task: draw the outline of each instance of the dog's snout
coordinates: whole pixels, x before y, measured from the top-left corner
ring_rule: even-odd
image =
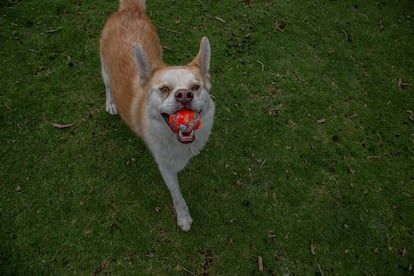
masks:
[[[193,99],[194,95],[192,91],[185,89],[181,89],[177,91],[176,90],[175,97],[176,99],[179,103],[186,104],[190,103]]]

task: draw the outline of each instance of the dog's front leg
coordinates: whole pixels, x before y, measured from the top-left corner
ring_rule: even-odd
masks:
[[[160,167],[160,171],[163,178],[171,194],[171,195],[176,213],[178,226],[184,231],[189,231],[191,227],[193,221],[190,215],[188,207],[184,198],[183,197],[179,186],[177,174],[176,172],[172,172],[167,169]]]

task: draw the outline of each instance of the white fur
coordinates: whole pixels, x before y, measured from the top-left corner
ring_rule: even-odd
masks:
[[[153,127],[147,129],[144,140],[152,142],[147,143],[158,165],[162,176],[171,194],[177,217],[177,223],[183,231],[187,231],[191,229],[192,219],[187,204],[181,193],[177,177],[177,173],[183,169],[191,158],[199,153],[207,141],[210,132],[213,125],[213,121],[215,108],[214,103],[205,88],[201,87],[200,93],[195,95],[192,104],[194,110],[201,111],[201,128],[195,132],[196,137],[194,142],[190,144],[183,144],[177,141],[176,136],[165,122],[160,115],[162,113],[172,113],[179,108],[174,96],[174,91],[187,87],[197,81],[195,75],[188,70],[178,69],[171,69],[166,72],[164,77],[159,85],[168,85],[175,88],[166,99],[163,99],[157,88],[153,88],[148,98],[147,110],[149,120],[148,124]]]

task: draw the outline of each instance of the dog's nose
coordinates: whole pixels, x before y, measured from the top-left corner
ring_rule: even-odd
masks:
[[[187,104],[191,102],[194,96],[193,92],[189,90],[185,89],[181,89],[177,91],[176,90],[175,96],[176,100],[180,103],[185,104]]]

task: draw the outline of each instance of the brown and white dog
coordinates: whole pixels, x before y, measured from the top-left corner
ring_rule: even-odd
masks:
[[[215,106],[208,91],[211,87],[209,70],[211,49],[207,37],[202,38],[198,54],[189,64],[182,66],[169,66],[162,61],[162,48],[154,26],[146,14],[146,0],[119,0],[119,10],[109,17],[102,32],[100,42],[100,53],[103,79],[106,91],[106,111],[113,115],[119,113],[122,118],[136,134],[140,136],[152,153],[159,167],[162,176],[171,194],[177,217],[177,223],[183,231],[190,230],[192,221],[187,204],[182,195],[178,182],[177,173],[182,170],[190,159],[200,151],[207,141],[213,124]],[[167,122],[169,115],[182,109],[188,109],[200,113],[201,125],[198,130],[177,134],[173,132]]]

